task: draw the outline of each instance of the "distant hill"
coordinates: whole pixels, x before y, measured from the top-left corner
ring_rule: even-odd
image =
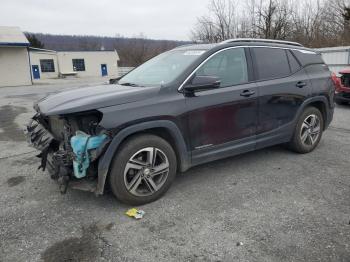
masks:
[[[57,35],[37,33],[29,33],[34,35],[44,46],[44,48],[59,51],[82,51],[105,50],[117,50],[120,57],[119,65],[124,66],[136,66],[146,61],[152,57],[158,54],[184,44],[188,44],[190,42],[166,40],[156,40],[141,38],[110,37],[89,36],[71,35]]]

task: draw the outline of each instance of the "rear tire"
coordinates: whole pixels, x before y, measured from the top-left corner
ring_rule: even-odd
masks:
[[[324,128],[324,120],[321,112],[317,108],[313,107],[307,107],[301,115],[295,128],[292,140],[290,141],[289,146],[295,152],[303,154],[311,152],[317,147],[321,139]]]
[[[169,143],[158,136],[145,134],[132,137],[122,144],[121,148],[115,155],[109,177],[110,186],[115,196],[122,202],[133,205],[140,205],[152,202],[158,199],[168,190],[176,175],[177,163],[176,155],[173,149]]]

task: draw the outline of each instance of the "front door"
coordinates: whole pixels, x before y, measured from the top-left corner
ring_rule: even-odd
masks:
[[[108,75],[107,66],[106,64],[101,64],[101,70],[102,76],[107,76]]]
[[[220,158],[226,155],[231,155],[235,152],[249,151],[255,149],[255,137],[257,122],[257,88],[255,83],[249,83],[250,76],[248,69],[245,48],[230,48],[216,54],[200,67],[195,74],[198,76],[215,76],[220,78],[221,82],[220,88],[195,93],[195,97],[186,97],[186,105],[188,109],[188,124],[191,141],[192,159],[194,164],[201,162],[200,158],[205,155],[214,153],[212,160]]]
[[[39,66],[37,65],[32,65],[32,71],[34,80],[35,79],[40,79],[40,75]]]

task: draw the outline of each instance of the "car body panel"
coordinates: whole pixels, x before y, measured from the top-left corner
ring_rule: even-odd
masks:
[[[346,68],[342,69],[340,72],[339,70],[339,74],[343,74],[342,75],[346,74],[350,74],[350,68]]]
[[[296,114],[298,109],[301,105],[311,94],[311,84],[307,77],[305,70],[302,69],[290,76],[282,78],[258,82],[259,94],[259,101],[258,118],[259,120],[257,130],[257,134],[260,134],[274,130],[284,126],[292,122]],[[302,88],[297,87],[297,83],[303,82],[307,85]]]
[[[107,129],[118,130],[137,123],[154,120],[155,117],[160,120],[164,120],[168,119],[176,123],[185,135],[185,126],[181,121],[181,117],[185,111],[185,99],[183,95],[174,91],[171,94],[160,94],[156,96],[146,97],[141,100],[129,103],[101,108],[98,110],[104,114],[100,124],[100,125]]]
[[[335,84],[336,88],[335,100],[339,102],[345,103],[349,103],[350,101],[350,69],[347,68],[340,71],[339,74],[341,74],[341,77],[337,77],[334,73],[332,76],[333,80]]]
[[[145,99],[148,97],[153,97],[159,92],[159,88],[148,88],[113,85],[103,85],[99,86],[95,86],[75,89],[48,96],[40,101],[39,104],[40,112],[48,116],[51,115],[57,115],[72,114],[72,113],[88,111],[110,106],[124,104]]]
[[[335,88],[334,84],[331,78],[331,73],[329,70],[328,66],[327,66],[323,64],[313,64],[305,67],[305,69],[311,82],[312,86],[312,96],[317,96],[321,95],[325,96],[330,104],[331,107],[334,107],[334,103],[330,102],[332,101],[332,97],[334,96]]]
[[[38,102],[34,107],[40,115],[57,117],[64,120],[69,116],[83,112],[98,111],[102,114],[98,124],[98,130],[107,134],[110,142],[101,149],[98,160],[96,194],[102,194],[104,190],[106,179],[116,153],[124,141],[135,134],[164,130],[169,136],[178,158],[179,169],[182,173],[193,166],[203,163],[281,143],[288,142],[292,136],[299,116],[307,106],[316,103],[324,103],[326,128],[332,119],[334,107],[334,86],[331,80],[329,70],[317,56],[308,65],[308,58],[303,58],[303,53],[310,55],[315,53],[311,50],[301,47],[267,43],[260,43],[236,42],[216,45],[199,45],[180,47],[185,50],[206,50],[172,82],[160,87],[141,87],[113,85],[107,85],[76,89],[50,96]],[[194,71],[207,59],[221,50],[244,46],[246,54],[249,73],[249,83],[197,92],[189,96],[182,88],[191,78]],[[302,60],[302,69],[289,76],[263,81],[257,81],[253,58],[250,51],[250,47],[262,46],[294,50]],[[246,90],[255,92],[249,97],[240,96]],[[295,85],[300,81],[305,82],[305,86],[300,88]]]
[[[132,125],[123,129],[116,135],[114,137],[112,141],[108,147],[105,153],[101,158],[98,165],[98,182],[95,193],[98,194],[103,194],[106,180],[108,174],[114,157],[119,147],[124,140],[131,135],[148,130],[156,128],[162,128],[166,129],[175,141],[175,148],[178,152],[179,170],[183,173],[191,167],[191,157],[186,145],[183,135],[176,124],[169,120],[155,120],[153,121],[149,121]]]
[[[222,88],[200,92],[194,97],[187,97],[186,102],[187,116],[191,140],[191,150],[211,145],[217,145],[247,137],[252,137],[256,135],[257,112],[257,89],[255,83],[249,83],[235,86]],[[248,98],[240,96],[244,90],[255,91],[254,95]]]

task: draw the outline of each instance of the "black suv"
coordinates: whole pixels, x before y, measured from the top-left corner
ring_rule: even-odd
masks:
[[[72,90],[49,96],[33,105],[37,112],[27,127],[27,135],[31,144],[41,151],[41,167],[48,170],[52,178],[58,181],[62,192],[66,191],[68,183],[73,188],[86,190],[102,195],[107,184],[119,200],[132,204],[142,204],[156,200],[168,190],[178,171],[183,172],[196,165],[286,142],[297,153],[308,153],[315,149],[333,117],[334,103],[334,84],[331,79],[331,73],[319,54],[296,43],[258,39],[235,39],[216,44],[191,45],[179,47],[155,57],[124,76],[115,85],[106,85]]]

